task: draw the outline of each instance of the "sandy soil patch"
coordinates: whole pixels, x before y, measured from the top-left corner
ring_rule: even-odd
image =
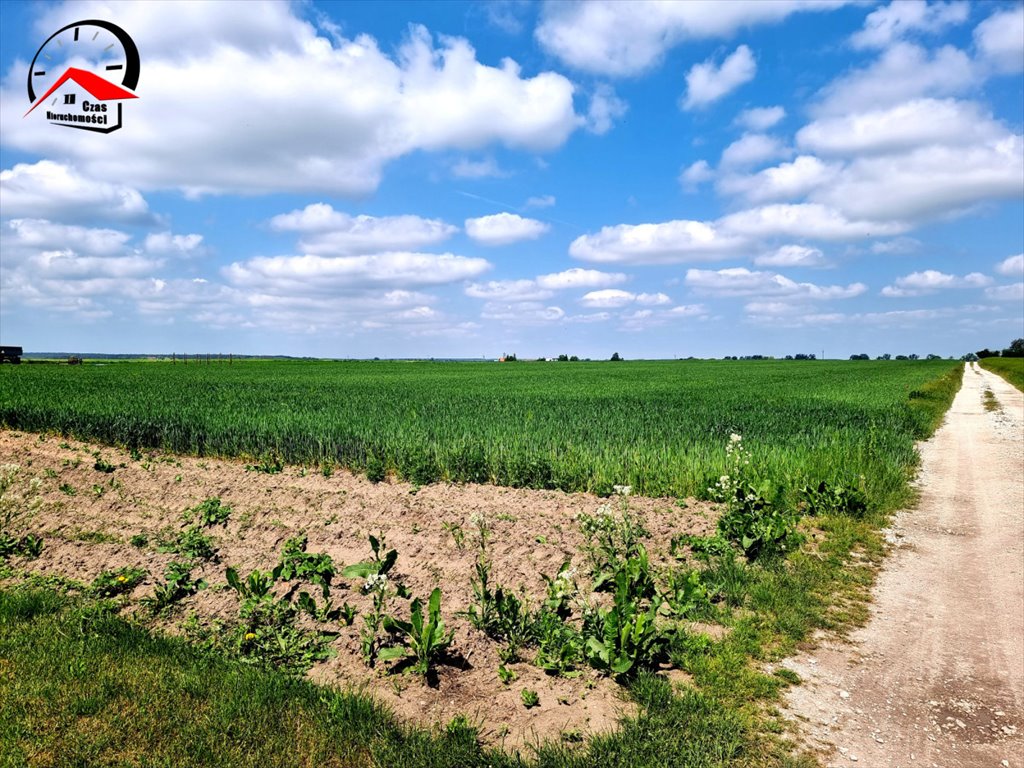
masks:
[[[376,484],[341,470],[329,477],[288,466],[280,475],[248,471],[241,462],[146,453],[141,460],[123,451],[65,438],[0,430],[0,462],[21,465],[24,479],[42,478],[44,502],[30,529],[44,536],[45,548],[39,559],[11,563],[43,574],[56,574],[88,582],[102,571],[127,566],[143,568],[151,575],[132,595],[133,601],[148,595],[168,563],[179,556],[155,552],[152,543],[160,534],[182,528],[182,512],[214,496],[233,509],[228,526],[209,528],[219,550],[219,562],[195,571],[213,586],[224,584],[224,568],[229,565],[244,575],[253,569],[269,570],[277,563],[283,542],[300,533],[308,534],[308,551],[329,553],[338,568],[369,558],[368,535],[384,533],[388,546],[398,550],[396,573],[415,595],[425,598],[436,585],[443,590],[442,613],[456,632],[453,650],[459,663],[441,667],[435,688],[410,675],[383,675],[364,666],[358,654],[360,618],[334,641],[338,656],[310,670],[315,681],[370,690],[402,716],[424,724],[443,724],[460,713],[482,726],[483,740],[513,749],[568,732],[585,734],[611,730],[631,708],[617,684],[588,670],[575,680],[553,677],[526,663],[512,665],[519,678],[509,687],[497,680],[498,646],[455,614],[469,607],[475,555],[472,516],[483,515],[493,530],[489,549],[495,583],[522,588],[535,601],[545,593],[541,574],[554,575],[565,560],[586,570],[577,515],[592,514],[609,501],[585,494],[500,488],[492,486],[436,484],[419,488],[395,481]],[[628,506],[652,534],[646,544],[654,562],[667,560],[671,537],[683,533],[710,534],[717,518],[711,506],[691,500],[631,498]],[[185,601],[180,616],[192,610],[204,618],[236,616],[239,602],[233,592],[212,587]],[[363,611],[370,603],[357,584],[342,580],[331,592],[336,605],[347,601]],[[522,687],[538,691],[541,705],[527,711],[519,698]],[[460,525],[467,539],[460,549],[446,523]],[[94,469],[95,451],[116,470],[108,474]],[[137,534],[147,535],[151,544],[141,548],[129,542]],[[176,622],[166,622],[165,629],[177,631]]]

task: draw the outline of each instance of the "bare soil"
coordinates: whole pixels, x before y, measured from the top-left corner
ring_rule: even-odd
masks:
[[[214,496],[233,509],[228,526],[209,528],[219,550],[219,561],[194,571],[212,586],[185,601],[175,620],[164,622],[162,628],[177,633],[183,617],[190,611],[205,619],[236,617],[238,598],[225,588],[224,567],[234,566],[244,578],[251,569],[270,570],[278,561],[283,542],[300,533],[308,534],[308,552],[330,554],[338,568],[370,558],[368,535],[384,534],[388,547],[398,549],[397,577],[424,600],[436,585],[443,591],[442,615],[456,631],[452,658],[441,667],[433,687],[416,677],[366,668],[359,655],[360,617],[333,642],[338,655],[308,673],[317,682],[369,691],[403,717],[421,724],[443,724],[461,713],[480,726],[483,741],[513,749],[569,733],[584,735],[611,730],[634,708],[622,698],[621,686],[588,670],[575,680],[549,676],[527,663],[510,665],[519,678],[506,687],[497,678],[499,646],[455,614],[469,607],[475,557],[473,516],[484,516],[493,531],[488,549],[495,583],[522,589],[536,603],[544,594],[543,574],[554,575],[567,560],[587,575],[578,515],[595,513],[602,504],[619,502],[590,495],[481,486],[436,484],[418,488],[394,480],[376,484],[341,470],[326,478],[314,470],[288,467],[279,475],[248,471],[241,462],[147,453],[140,461],[124,451],[56,436],[0,430],[0,463],[20,464],[23,480],[42,478],[44,502],[29,529],[43,535],[46,548],[36,561],[12,560],[12,565],[38,573],[60,575],[88,583],[102,571],[126,566],[143,568],[151,575],[131,596],[133,603],[151,593],[169,561],[181,556],[157,553],[152,543],[161,535],[181,530],[183,512]],[[647,546],[654,561],[665,560],[671,537],[681,533],[710,534],[717,516],[710,505],[691,500],[684,507],[674,499],[629,498],[629,509],[651,533]],[[371,604],[357,583],[341,582],[331,590],[336,606],[346,601],[363,611]],[[539,692],[540,706],[526,710],[519,695],[523,687]],[[459,524],[466,535],[461,549],[443,523]],[[109,474],[94,469],[96,451],[117,469]],[[128,542],[136,534],[146,534],[151,544],[140,548]],[[59,489],[74,488],[74,496]]]
[[[965,371],[963,384],[941,428],[921,448],[918,508],[898,514],[887,536],[895,549],[878,577],[870,623],[852,634],[851,643],[829,642],[784,663],[805,681],[788,692],[788,711],[827,766],[974,768],[1024,765],[1024,396],[1007,382],[973,364]],[[985,389],[990,389],[1000,404],[994,411],[985,409]]]

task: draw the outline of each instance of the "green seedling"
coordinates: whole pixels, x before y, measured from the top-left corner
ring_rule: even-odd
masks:
[[[210,527],[216,525],[226,526],[232,512],[232,508],[223,504],[219,498],[215,497],[207,499],[198,505],[185,512],[186,521],[195,521],[199,527]]]
[[[154,613],[162,612],[181,600],[194,594],[207,585],[203,580],[196,581],[191,578],[191,564],[180,561],[171,561],[164,572],[165,583],[156,585],[153,597],[145,601]]]
[[[365,561],[346,567],[343,571],[343,576],[347,578],[359,578],[366,579],[372,575],[386,575],[391,569],[397,559],[397,551],[393,549],[385,551],[385,545],[383,536],[379,539],[370,534],[369,540],[374,557],[372,561]]]
[[[465,537],[465,533],[460,523],[452,521],[442,523],[442,529],[451,534],[457,550],[461,551],[464,549]]]
[[[318,585],[321,589],[324,600],[329,597],[331,583],[336,573],[332,559],[328,554],[314,554],[306,552],[307,538],[305,534],[286,540],[279,563],[273,570],[274,579],[303,581]]]
[[[502,663],[498,668],[497,673],[499,680],[506,686],[517,679],[517,675],[514,671],[509,669]]]
[[[102,459],[98,455],[94,464],[94,470],[105,473],[113,473],[116,467]]]

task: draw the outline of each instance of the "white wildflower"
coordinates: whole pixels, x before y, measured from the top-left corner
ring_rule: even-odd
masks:
[[[742,436],[736,433],[730,433],[730,443],[738,443],[742,441]]]
[[[630,495],[632,491],[632,485],[614,485],[613,490],[617,495],[626,496]]]
[[[386,589],[388,585],[388,578],[386,574],[370,574],[367,578],[364,584],[363,591],[368,593],[373,591]]]

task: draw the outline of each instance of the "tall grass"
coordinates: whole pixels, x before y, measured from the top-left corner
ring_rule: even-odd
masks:
[[[983,368],[999,375],[1013,385],[1019,390],[1024,391],[1024,358],[984,358],[979,363]]]
[[[726,467],[724,448],[730,433],[739,432],[765,482],[789,490],[809,481],[854,482],[862,475],[869,496],[878,506],[891,507],[903,500],[908,475],[917,460],[913,442],[933,429],[962,370],[961,364],[943,361],[827,362],[667,362],[546,364],[251,362],[212,366],[129,363],[94,366],[25,366],[0,368],[0,425],[34,431],[49,431],[138,448],[156,448],[191,454],[254,457],[277,456],[290,463],[313,464],[327,461],[359,471],[377,465],[418,483],[439,480],[493,482],[504,485],[609,492],[613,484],[629,484],[645,495],[700,495]]]

